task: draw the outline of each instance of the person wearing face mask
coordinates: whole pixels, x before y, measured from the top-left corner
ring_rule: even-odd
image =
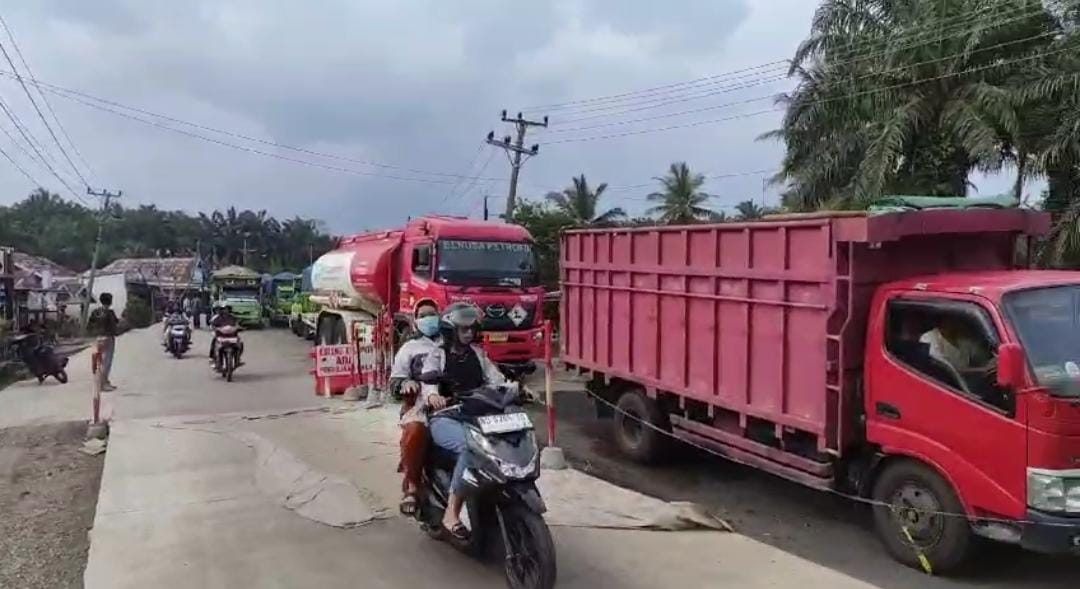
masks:
[[[426,356],[422,374],[440,374],[441,385],[423,384],[418,404],[434,412],[456,403],[457,396],[487,385],[499,385],[507,383],[505,377],[479,346],[481,315],[475,306],[465,303],[455,303],[446,309],[441,320],[441,341],[438,347]],[[468,447],[464,425],[453,418],[435,416],[430,421],[430,431],[435,444],[454,453],[457,459],[451,482],[450,494],[441,525],[458,540],[467,539],[468,531],[460,519],[464,498],[464,474],[472,459]]]
[[[427,355],[438,347],[439,335],[439,317],[437,307],[432,303],[426,302],[416,306],[414,320],[417,333],[413,338],[403,344],[395,356],[392,366],[388,388],[395,397],[400,396],[403,400],[400,421],[401,430],[399,471],[403,474],[402,498],[400,509],[403,514],[411,516],[415,513],[422,479],[422,471],[428,438],[426,418],[416,401],[421,386],[412,378],[411,369],[415,358]]]

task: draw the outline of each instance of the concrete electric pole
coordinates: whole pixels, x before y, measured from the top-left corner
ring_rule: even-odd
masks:
[[[81,330],[85,334],[88,322],[90,301],[93,297],[93,289],[96,276],[103,234],[103,228],[106,220],[110,213],[111,199],[122,197],[122,190],[114,193],[104,190],[96,192],[87,187],[87,195],[101,197],[103,201],[99,218],[96,237],[86,287],[86,293],[83,298],[80,313],[80,322]]]
[[[525,148],[524,144],[526,132],[529,127],[548,127],[548,117],[544,116],[543,121],[533,121],[524,119],[520,111],[515,118],[508,118],[507,111],[503,110],[501,114],[501,121],[516,125],[516,138],[512,141],[509,135],[500,140],[495,140],[494,131],[489,132],[486,140],[488,144],[504,149],[509,157],[512,168],[509,189],[504,218],[509,219],[516,205],[517,185],[521,167],[524,163],[523,156],[530,157],[538,154],[539,145],[534,145],[529,148]]]

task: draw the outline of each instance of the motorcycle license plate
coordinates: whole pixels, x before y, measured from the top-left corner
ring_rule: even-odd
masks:
[[[219,344],[234,344],[238,343],[238,338],[219,337],[218,340]]]
[[[178,336],[182,336],[186,335],[186,330],[182,328],[175,328],[172,330],[172,334]]]
[[[477,417],[478,424],[483,434],[493,434],[513,432],[532,428],[533,426],[528,415],[524,413],[513,413],[509,414],[503,414]]]
[[[486,338],[487,342],[492,343],[504,343],[508,341],[508,334],[504,332],[492,332],[486,334]]]

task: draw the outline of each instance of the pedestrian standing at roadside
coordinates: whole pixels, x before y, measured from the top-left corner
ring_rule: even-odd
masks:
[[[202,303],[201,297],[196,296],[191,299],[191,310],[190,314],[193,320],[194,329],[200,329],[201,327]]]
[[[105,292],[100,295],[99,299],[102,306],[94,312],[95,318],[95,324],[102,339],[102,349],[103,355],[101,368],[102,372],[102,391],[112,391],[116,388],[110,381],[111,370],[115,352],[115,344],[118,333],[118,319],[111,307],[113,300],[111,293]]]

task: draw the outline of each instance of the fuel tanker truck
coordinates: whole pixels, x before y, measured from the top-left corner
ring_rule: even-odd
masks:
[[[483,348],[509,378],[516,379],[534,370],[533,360],[543,355],[543,290],[530,234],[521,226],[496,222],[483,222],[454,217],[432,216],[410,220],[403,229],[369,232],[340,238],[337,247],[316,260],[311,271],[312,300],[322,306],[316,324],[316,345],[350,344],[356,342],[362,330],[374,324],[377,363],[385,368],[397,347],[408,337],[415,307],[429,301],[440,309],[459,301],[474,303],[483,312]],[[335,394],[350,385],[345,379],[336,379],[331,388]]]

